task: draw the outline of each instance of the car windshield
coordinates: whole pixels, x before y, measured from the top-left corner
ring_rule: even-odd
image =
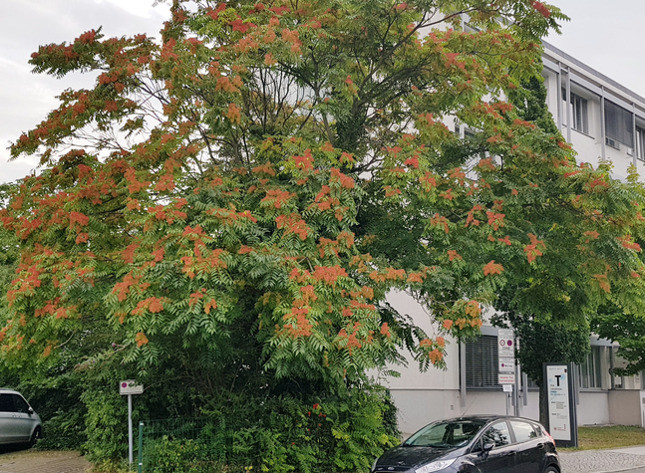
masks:
[[[485,424],[484,420],[461,420],[443,421],[431,424],[423,428],[413,435],[402,444],[405,446],[420,446],[442,448],[451,448],[464,446],[469,443]]]

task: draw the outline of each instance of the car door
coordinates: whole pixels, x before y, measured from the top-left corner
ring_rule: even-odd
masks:
[[[517,447],[512,441],[510,431],[506,421],[499,421],[488,427],[483,433],[479,442],[479,451],[474,455],[470,457],[476,469],[483,473],[493,472],[498,473],[512,473],[515,466],[515,458]],[[487,452],[482,449],[487,444],[493,444],[493,447]]]
[[[16,428],[16,420],[15,403],[11,394],[7,393],[0,393],[0,444],[12,443],[18,441],[19,435]]]
[[[530,423],[518,419],[509,421],[517,443],[517,449],[516,460],[517,470],[526,473],[539,473],[544,462],[544,448],[543,439],[540,439],[534,428]]]
[[[20,394],[11,394],[15,405],[15,419],[14,417],[16,433],[18,439],[16,440],[23,442],[29,441],[34,422],[32,418],[32,415],[29,411],[29,405]]]

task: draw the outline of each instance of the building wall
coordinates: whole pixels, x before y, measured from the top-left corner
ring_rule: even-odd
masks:
[[[398,409],[398,426],[404,438],[406,438],[427,424],[435,420],[444,418],[457,417],[461,414],[460,409],[460,398],[458,390],[442,389],[413,389],[397,388],[390,391],[393,400]]]
[[[608,394],[609,390],[579,391],[579,401],[577,411],[577,415],[578,425],[599,425],[611,423],[610,418],[610,412]]]
[[[602,103],[612,102],[630,113],[635,126],[645,130],[645,99],[600,73],[594,70],[554,47],[545,43],[543,59],[545,67],[543,73],[547,90],[547,105],[555,120],[560,125],[563,136],[573,145],[579,162],[588,162],[596,167],[603,158],[612,162],[613,168],[612,173],[615,178],[626,179],[630,165],[634,165],[641,174],[645,171],[645,150],[638,152],[635,135],[630,144],[618,143],[619,150],[606,143],[606,129],[603,135]],[[571,104],[567,108],[566,97],[567,85],[571,92],[587,100],[588,110],[588,132],[584,133],[573,129],[571,117],[574,109]]]
[[[394,402],[398,409],[399,428],[402,433],[403,437],[407,437],[429,423],[438,419],[456,417],[471,414],[506,414],[506,395],[501,390],[491,391],[468,391],[465,400],[465,405],[460,404],[462,399],[458,390],[424,389],[415,389],[395,388],[390,391]],[[520,416],[539,420],[538,398],[539,394],[535,391],[529,391],[526,407],[520,400]],[[513,415],[513,406],[511,402],[509,413]],[[596,423],[609,423],[605,421]]]
[[[640,390],[615,390],[608,393],[609,410],[610,412],[609,423],[620,425],[641,425],[642,420],[641,405],[641,401],[642,395]]]

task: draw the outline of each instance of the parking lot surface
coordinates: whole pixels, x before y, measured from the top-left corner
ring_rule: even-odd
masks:
[[[24,451],[0,453],[0,473],[85,473],[90,470],[91,464],[76,452],[35,451],[29,450]]]

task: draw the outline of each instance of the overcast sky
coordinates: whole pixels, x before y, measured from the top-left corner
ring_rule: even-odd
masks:
[[[2,0],[2,14],[0,18],[0,182],[11,181],[25,176],[36,165],[35,161],[24,157],[9,163],[7,145],[43,119],[56,104],[54,97],[66,88],[90,85],[80,77],[66,77],[62,80],[32,73],[28,61],[31,53],[37,50],[38,45],[72,40],[84,31],[102,26],[104,34],[109,37],[145,32],[156,37],[162,23],[168,16],[166,3],[154,6],[154,0]],[[562,25],[562,35],[551,35],[546,39],[552,44],[639,94],[645,97],[645,64],[642,42],[639,37],[645,20],[645,2],[641,0],[616,0],[610,3],[605,0],[546,0],[562,9],[572,20]]]

